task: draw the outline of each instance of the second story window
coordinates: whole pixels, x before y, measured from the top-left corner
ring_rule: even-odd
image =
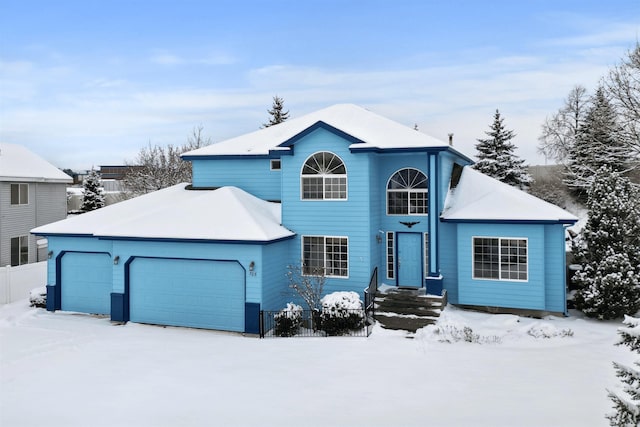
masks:
[[[329,152],[320,152],[314,154],[308,158],[303,166],[301,174],[301,196],[303,200],[340,200],[347,199],[347,177],[345,165],[337,155]]]
[[[426,175],[417,169],[407,168],[398,171],[391,177],[387,185],[387,215],[424,215],[428,213],[428,184]]]
[[[28,193],[29,187],[27,183],[13,184],[10,185],[10,201],[11,205],[24,205],[28,204],[29,192]]]

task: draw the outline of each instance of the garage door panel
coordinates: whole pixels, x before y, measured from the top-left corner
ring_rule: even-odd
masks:
[[[145,323],[238,331],[244,331],[244,271],[240,265],[234,262],[172,259],[138,258],[130,264],[130,321]]]
[[[103,253],[65,253],[61,260],[61,309],[67,311],[74,311],[87,313],[104,314],[110,314],[110,302],[112,286],[112,263],[109,254]]]

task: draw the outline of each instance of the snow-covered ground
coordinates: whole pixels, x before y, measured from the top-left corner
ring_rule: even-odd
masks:
[[[212,331],[161,327],[140,324],[112,325],[107,318],[29,308],[26,300],[0,307],[0,426],[8,426],[444,426],[605,426],[611,406],[604,389],[617,385],[611,361],[630,362],[634,357],[623,347],[615,346],[617,322],[600,322],[584,319],[575,313],[569,318],[528,319],[510,315],[488,315],[448,307],[437,325],[420,330],[410,340],[405,333],[375,328],[370,338],[317,338],[259,339]]]

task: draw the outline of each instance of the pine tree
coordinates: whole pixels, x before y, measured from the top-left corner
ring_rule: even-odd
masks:
[[[621,172],[626,170],[630,152],[622,127],[618,124],[615,110],[607,98],[604,89],[600,86],[593,98],[591,106],[587,112],[583,123],[578,129],[573,147],[569,152],[565,183],[583,199],[592,183],[595,173],[603,166],[609,166],[612,171]]]
[[[605,166],[597,172],[588,194],[587,206],[589,217],[587,223],[574,247],[577,261],[583,268],[573,276],[573,281],[578,287],[575,297],[576,307],[581,310],[588,316],[600,319],[610,319],[619,318],[628,313],[635,314],[640,308],[640,215],[639,194],[628,179],[615,172],[609,166]]]
[[[476,144],[478,162],[474,164],[473,168],[485,174],[510,185],[518,187],[522,189],[528,186],[533,180],[524,165],[524,160],[520,159],[514,152],[516,147],[510,141],[515,137],[515,133],[511,130],[507,130],[503,123],[503,119],[500,115],[499,110],[496,110],[493,123],[490,127],[490,131],[484,133],[490,138],[484,139],[478,139],[479,144]]]
[[[263,128],[269,127],[286,121],[289,117],[289,111],[284,111],[284,100],[276,95],[273,98],[273,103],[272,107],[268,112],[270,116],[269,122],[262,125]]]
[[[612,363],[616,371],[616,375],[623,384],[622,390],[608,390],[608,396],[614,403],[614,412],[606,416],[609,420],[611,426],[636,426],[640,424],[640,361],[635,361],[633,366],[628,366],[615,362]],[[623,322],[627,327],[617,329],[621,340],[615,345],[624,345],[630,348],[634,353],[640,353],[640,319],[634,318],[626,315]]]
[[[103,207],[105,203],[103,191],[101,187],[101,181],[97,171],[92,169],[88,175],[83,179],[83,199],[81,207],[81,210],[86,212],[95,210]]]

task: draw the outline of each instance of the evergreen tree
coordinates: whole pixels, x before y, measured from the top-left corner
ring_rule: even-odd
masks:
[[[640,361],[635,361],[633,366],[628,366],[615,362],[613,364],[616,371],[616,375],[623,384],[622,390],[608,390],[608,396],[614,403],[614,412],[607,415],[611,426],[636,426],[640,424],[640,368]],[[621,340],[615,345],[624,345],[630,348],[634,353],[640,353],[640,319],[634,318],[626,315],[623,323],[627,326],[617,330]]]
[[[284,100],[276,95],[273,98],[273,103],[272,107],[268,112],[270,116],[269,122],[262,125],[263,128],[269,127],[286,121],[289,117],[289,111],[284,111]]]
[[[634,314],[640,309],[640,215],[639,194],[628,179],[613,171],[608,165],[598,170],[588,194],[587,206],[589,218],[586,225],[574,246],[577,261],[583,268],[573,276],[573,281],[578,287],[575,297],[576,307],[581,310],[588,316],[600,319],[614,319],[629,313]]]
[[[518,187],[522,189],[528,186],[533,180],[524,165],[524,160],[521,159],[514,153],[516,146],[510,142],[515,136],[514,132],[505,128],[502,117],[500,115],[499,110],[496,110],[493,123],[490,127],[490,131],[484,133],[490,138],[484,139],[478,139],[479,144],[476,144],[478,162],[473,165],[473,168],[485,174],[510,185]]]
[[[618,172],[625,172],[630,154],[629,146],[626,142],[626,137],[621,127],[617,122],[616,112],[606,96],[604,89],[600,86],[593,98],[591,107],[587,111],[584,121],[578,130],[573,147],[569,152],[565,182],[570,188],[583,198],[586,194],[593,181],[595,173],[603,166],[609,166],[611,170]]]
[[[86,212],[95,210],[101,208],[105,205],[104,196],[101,181],[97,171],[92,169],[88,175],[83,179],[83,201],[80,209]]]

